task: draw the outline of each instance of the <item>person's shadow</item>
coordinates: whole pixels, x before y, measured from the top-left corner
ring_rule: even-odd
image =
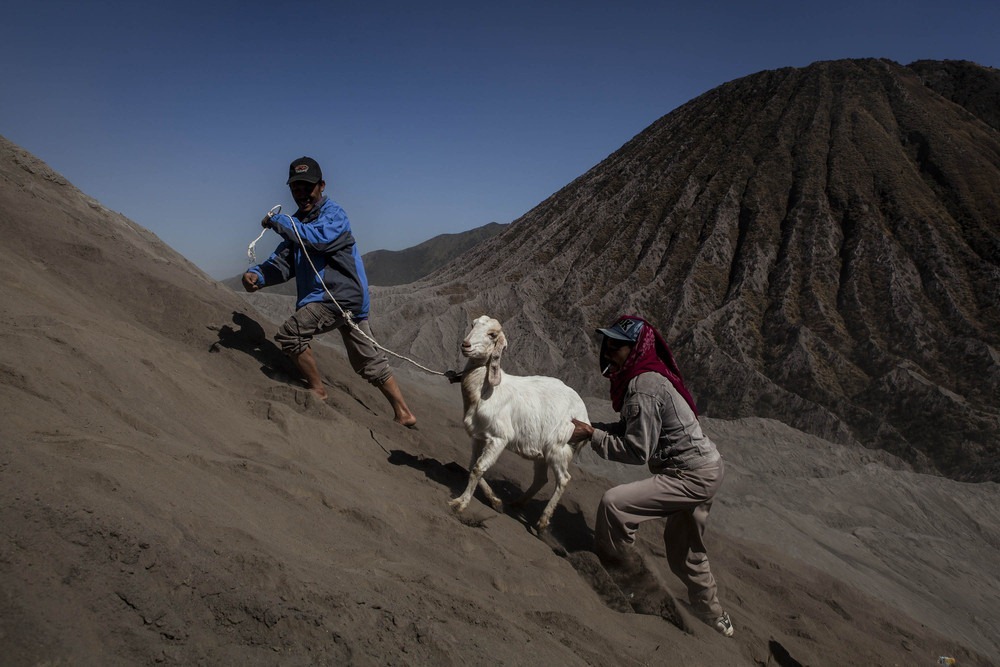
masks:
[[[222,347],[239,351],[248,354],[261,364],[261,371],[271,379],[295,385],[301,384],[299,373],[290,360],[275,343],[268,339],[261,324],[244,313],[233,311],[232,320],[237,329],[225,324],[218,328],[218,340],[210,346],[209,352],[218,352]]]

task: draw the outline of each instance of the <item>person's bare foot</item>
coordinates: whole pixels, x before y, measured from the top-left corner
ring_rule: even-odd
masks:
[[[402,395],[402,393],[394,377],[390,376],[379,388],[390,404],[393,410],[395,422],[408,428],[414,428],[417,420],[415,416],[409,409]]]
[[[322,378],[319,373],[311,348],[307,347],[299,354],[292,357],[293,362],[301,373],[303,377],[303,380],[310,391],[321,400],[325,401],[328,396]]]
[[[310,391],[318,398],[323,401],[326,401],[328,397],[328,393],[323,385],[318,386],[320,387],[309,387]]]
[[[417,420],[415,416],[409,412],[404,413],[406,414],[398,414],[394,417],[394,421],[399,424],[408,428],[416,428],[416,424]]]

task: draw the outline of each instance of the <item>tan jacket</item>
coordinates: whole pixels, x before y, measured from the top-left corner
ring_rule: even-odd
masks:
[[[656,474],[672,469],[695,469],[714,464],[721,458],[715,445],[702,431],[696,415],[668,379],[656,373],[646,372],[630,380],[623,403],[620,422],[610,424],[593,424],[594,430],[590,445],[601,458],[631,464],[647,464],[650,471]]]

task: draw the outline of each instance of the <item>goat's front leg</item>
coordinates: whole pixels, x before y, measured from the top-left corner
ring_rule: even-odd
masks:
[[[470,502],[477,484],[483,491],[492,507],[498,512],[502,510],[502,501],[496,496],[483,477],[484,473],[494,464],[506,446],[506,441],[487,435],[484,441],[473,440],[473,456],[470,466],[470,472],[467,486],[463,494],[449,503],[450,507],[457,512],[464,511]]]
[[[485,446],[485,440],[474,438],[471,443],[471,457],[469,465],[469,477],[466,490],[460,496],[453,499],[449,502],[449,506],[456,512],[464,511],[471,499],[473,491],[476,485],[477,481],[474,476],[473,471],[480,457]]]

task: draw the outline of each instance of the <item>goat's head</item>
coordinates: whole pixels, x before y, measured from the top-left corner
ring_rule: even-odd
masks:
[[[495,387],[500,381],[500,358],[507,345],[507,341],[500,324],[496,319],[484,315],[473,321],[472,328],[465,338],[461,346],[461,353],[467,358],[482,365],[488,365],[487,379],[490,385]]]

